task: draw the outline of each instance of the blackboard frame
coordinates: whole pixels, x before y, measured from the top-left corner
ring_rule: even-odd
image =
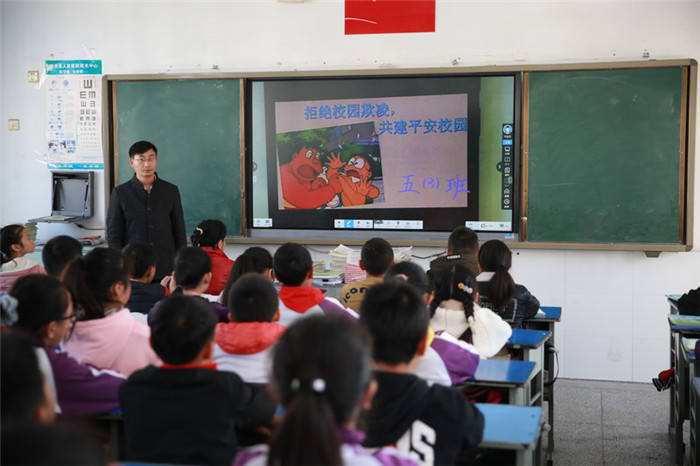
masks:
[[[114,75],[107,74],[103,78],[108,86],[109,152],[109,167],[113,170],[110,179],[110,189],[115,185],[116,164],[115,155],[118,151],[114,144],[115,138],[113,121],[116,116],[115,82],[125,80],[202,79],[241,79],[241,87],[245,88],[245,79],[252,78],[319,77],[381,75],[385,76],[418,75],[422,74],[437,75],[507,72],[521,72],[525,78],[527,72],[546,71],[569,71],[655,68],[681,66],[685,67],[686,87],[683,91],[684,108],[681,123],[684,140],[681,141],[681,160],[679,174],[681,204],[679,211],[679,228],[683,232],[678,243],[594,243],[538,242],[527,241],[527,225],[524,224],[524,240],[508,242],[509,247],[527,249],[599,250],[642,251],[653,257],[663,251],[689,251],[693,248],[695,162],[697,95],[697,61],[693,59],[671,59],[666,60],[608,61],[564,64],[496,65],[474,66],[470,67],[389,69],[323,70],[273,72],[242,72],[174,73]],[[300,237],[284,238],[272,238],[248,237],[245,229],[246,221],[242,218],[242,236],[228,238],[228,242],[248,244],[278,244],[288,241],[298,241]],[[525,104],[528,97],[526,81],[522,79],[521,123],[522,127],[521,162],[527,162],[526,143],[529,122]],[[433,247],[444,247],[447,234],[444,239],[427,240],[391,239],[393,244]],[[521,207],[527,200],[527,172],[521,170]],[[245,154],[245,110],[241,108],[241,154]],[[338,244],[337,240],[325,238],[305,238],[304,242],[310,244]],[[363,244],[364,239],[344,239],[343,243],[351,245]],[[241,203],[245,204],[245,183],[241,184]],[[241,157],[241,173],[246,173],[244,163],[246,157]],[[241,92],[241,107],[245,101],[244,88]],[[241,215],[246,216],[245,206],[241,205]],[[521,210],[522,217],[526,217],[526,210]]]

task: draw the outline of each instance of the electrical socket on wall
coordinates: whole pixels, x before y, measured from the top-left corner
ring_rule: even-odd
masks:
[[[20,129],[20,120],[18,119],[8,119],[8,131],[19,131]]]
[[[40,79],[40,72],[37,70],[31,70],[27,72],[28,80],[29,83],[38,83]]]

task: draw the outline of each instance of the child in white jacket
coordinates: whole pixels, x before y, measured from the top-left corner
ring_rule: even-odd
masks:
[[[434,297],[430,305],[431,317],[431,326],[436,332],[445,331],[457,338],[464,340],[472,344],[483,358],[488,358],[497,354],[503,347],[512,333],[510,325],[495,313],[487,308],[483,308],[478,305],[478,293],[476,280],[469,270],[458,264],[449,267],[443,271],[435,278],[434,289]]]

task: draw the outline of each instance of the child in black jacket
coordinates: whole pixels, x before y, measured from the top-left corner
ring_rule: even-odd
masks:
[[[214,333],[217,317],[210,305],[201,297],[175,295],[163,300],[151,324],[151,345],[164,363],[162,368],[150,366],[131,375],[120,389],[120,401],[124,414],[127,460],[160,463],[191,464],[231,464],[238,447],[236,430],[249,429],[268,424],[274,413],[275,405],[265,390],[244,383],[239,376],[231,372],[219,372],[211,361],[214,348]]]
[[[484,422],[483,415],[464,396],[459,389],[434,384],[430,386],[423,380],[413,374],[413,370],[428,346],[429,313],[423,299],[411,285],[399,280],[391,280],[370,288],[361,306],[360,321],[369,331],[373,341],[372,356],[375,366],[375,379],[378,383],[378,389],[366,418],[366,447],[377,447],[394,444],[401,451],[411,453],[422,465],[439,464],[454,464],[460,452],[477,446],[482,439]]]

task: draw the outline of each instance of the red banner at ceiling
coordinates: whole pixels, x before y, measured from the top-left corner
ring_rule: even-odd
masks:
[[[435,32],[435,0],[345,0],[345,35],[360,34],[401,33]]]

